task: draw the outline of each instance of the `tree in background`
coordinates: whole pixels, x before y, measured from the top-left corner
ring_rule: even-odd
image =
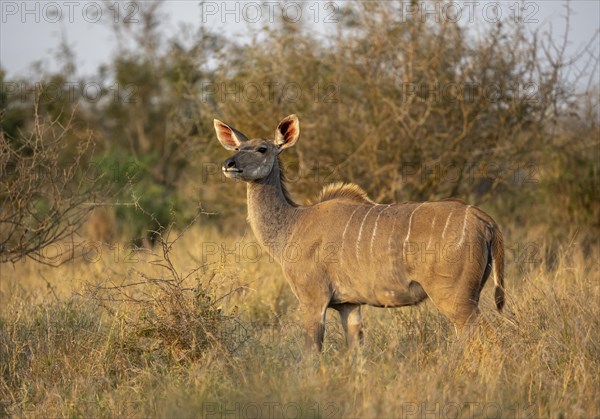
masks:
[[[582,78],[597,71],[598,60],[586,47],[572,60],[564,54],[567,38],[558,46],[551,34],[529,33],[524,22],[507,19],[487,28],[484,36],[474,38],[461,24],[446,20],[435,22],[417,13],[402,18],[403,1],[349,3],[340,11],[335,31],[320,36],[309,23],[281,19],[276,25],[249,28],[250,43],[242,46],[203,27],[187,28],[167,41],[159,29],[162,3],[139,3],[141,25],[114,24],[120,47],[110,62],[99,70],[96,80],[74,80],[82,86],[91,81],[103,87],[102,100],[89,100],[84,96],[41,103],[39,114],[64,125],[69,114],[78,132],[90,132],[97,146],[82,160],[107,176],[113,194],[106,198],[121,221],[120,235],[126,239],[154,238],[154,232],[176,220],[184,222],[194,216],[200,201],[205,208],[241,222],[245,215],[243,185],[223,188],[219,167],[226,155],[215,140],[211,121],[215,116],[255,136],[271,136],[273,122],[290,113],[300,114],[303,144],[285,155],[293,193],[303,199],[312,196],[327,182],[338,180],[353,181],[364,187],[374,199],[385,202],[456,197],[494,208],[502,222],[513,222],[523,226],[542,222],[554,236],[566,235],[578,228],[598,233],[598,123],[597,84],[592,83],[582,95],[575,94]],[[36,124],[32,99],[2,94],[2,144],[13,157]],[[73,56],[65,46],[59,55],[64,67],[56,74],[40,74],[42,81],[63,85],[74,82]],[[77,141],[66,142],[59,158],[77,157]],[[546,213],[544,220],[530,217],[532,213]]]
[[[24,122],[18,122],[4,130],[0,131],[0,256],[0,262],[15,262],[26,257],[45,263],[56,264],[63,260],[43,257],[41,252],[46,247],[70,237],[77,231],[97,202],[97,197],[106,191],[99,178],[91,179],[85,169],[85,159],[93,148],[92,134],[87,130],[75,127],[72,113],[65,123],[61,122],[63,114],[53,118],[39,115],[39,93],[33,106],[35,111],[30,134],[22,134],[20,127]]]

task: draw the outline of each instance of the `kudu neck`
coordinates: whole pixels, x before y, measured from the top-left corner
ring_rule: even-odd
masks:
[[[273,255],[277,259],[284,249],[292,227],[298,215],[299,207],[288,197],[279,161],[276,160],[273,168],[267,177],[259,180],[248,182],[247,187],[248,209],[248,219],[256,237]]]

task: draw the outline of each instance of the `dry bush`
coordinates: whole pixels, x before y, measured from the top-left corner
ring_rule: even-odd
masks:
[[[37,113],[39,103],[35,102],[33,125],[30,133],[17,138],[11,138],[1,129],[0,136],[0,262],[15,262],[27,256],[42,263],[47,263],[40,253],[43,248],[69,237],[79,228],[102,194],[106,191],[106,185],[102,186],[100,177],[90,178],[85,167],[86,158],[93,148],[93,138],[91,132],[77,130],[73,124],[73,113],[64,125],[59,118],[49,120]]]
[[[102,282],[89,285],[86,295],[122,320],[131,339],[131,346],[142,352],[148,351],[181,362],[188,363],[205,355],[208,351],[217,349],[228,355],[231,349],[227,328],[235,326],[234,318],[221,311],[223,302],[230,294],[217,296],[213,279],[217,273],[206,264],[198,263],[195,267],[186,272],[177,267],[172,256],[174,247],[193,223],[177,234],[173,234],[172,226],[157,232],[159,252],[140,249],[150,269],[132,268],[126,276],[116,279],[104,278]],[[126,307],[119,316],[119,307]]]

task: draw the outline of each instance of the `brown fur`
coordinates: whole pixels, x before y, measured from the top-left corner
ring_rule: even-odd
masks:
[[[390,204],[377,204],[370,200],[362,189],[352,184],[337,184],[326,186],[315,204],[300,207],[288,196],[278,156],[282,150],[293,145],[298,140],[299,124],[296,116],[289,116],[280,123],[275,133],[275,140],[250,139],[217,120],[215,126],[219,140],[226,148],[237,150],[236,154],[224,162],[223,170],[227,176],[247,182],[248,220],[258,240],[281,265],[284,275],[300,303],[309,340],[319,349],[322,345],[327,307],[339,311],[349,345],[362,341],[361,306],[398,307],[414,305],[428,299],[461,330],[477,321],[479,295],[490,274],[494,278],[496,307],[501,310],[505,300],[503,276],[504,252],[502,235],[495,221],[480,209],[455,199],[433,202]]]

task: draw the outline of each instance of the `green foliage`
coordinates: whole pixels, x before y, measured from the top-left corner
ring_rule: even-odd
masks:
[[[102,182],[110,186],[113,192],[111,199],[116,217],[120,227],[120,236],[134,241],[139,245],[143,245],[143,239],[147,237],[153,245],[158,232],[175,222],[189,222],[189,214],[183,214],[184,208],[176,191],[163,183],[155,182],[151,172],[158,160],[157,153],[149,153],[138,158],[126,154],[121,148],[113,147],[91,162],[93,175],[100,177]]]

